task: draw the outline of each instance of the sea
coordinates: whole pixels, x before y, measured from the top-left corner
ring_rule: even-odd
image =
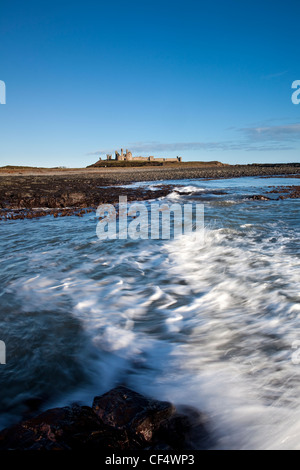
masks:
[[[192,232],[170,240],[135,239],[100,240],[96,233],[98,218],[94,212],[78,217],[54,218],[50,215],[39,219],[0,221],[0,339],[6,344],[6,364],[0,364],[0,429],[14,424],[32,413],[75,402],[91,406],[93,398],[121,384],[153,398],[193,406],[205,414],[214,449],[300,449],[300,216],[300,199],[278,200],[278,194],[269,194],[273,187],[299,185],[299,178],[277,176],[211,180],[155,181],[130,185],[156,188],[172,183],[175,189],[158,203],[204,204],[203,244]],[[272,200],[252,200],[251,195],[269,195]]]

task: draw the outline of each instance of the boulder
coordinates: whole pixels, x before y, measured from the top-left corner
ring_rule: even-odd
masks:
[[[249,198],[249,199],[254,200],[258,200],[267,201],[272,200],[268,197],[263,195],[254,195],[250,197]]]
[[[107,451],[140,450],[175,450],[208,448],[210,444],[210,437],[206,427],[204,416],[196,410],[186,406],[179,413],[171,403],[147,398],[125,387],[117,387],[109,392],[94,398],[92,407],[75,404],[66,407],[50,409],[32,418],[15,425],[0,432],[0,450],[87,450],[91,449]]]
[[[120,386],[105,394],[94,399],[92,408],[99,418],[106,424],[116,429],[125,429],[129,430],[137,437],[147,442],[151,441],[154,433],[160,426],[163,422],[168,420],[176,412],[175,408],[171,403],[147,398],[125,387]]]

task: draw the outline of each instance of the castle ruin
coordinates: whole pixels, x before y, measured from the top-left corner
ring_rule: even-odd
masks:
[[[133,157],[131,152],[130,152],[127,148],[125,153],[124,154],[123,149],[121,149],[121,154],[117,151],[115,151],[115,156],[114,160],[117,161],[138,161],[159,162],[182,162],[182,157],[170,158],[161,157],[163,158],[157,158],[153,156],[145,157],[140,156],[136,157]],[[108,162],[113,160],[112,154],[107,154],[107,158]]]

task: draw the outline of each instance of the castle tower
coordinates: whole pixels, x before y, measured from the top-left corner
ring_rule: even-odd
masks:
[[[125,160],[130,161],[132,160],[132,153],[126,149]]]

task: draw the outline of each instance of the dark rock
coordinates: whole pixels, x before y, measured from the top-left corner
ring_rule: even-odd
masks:
[[[191,449],[203,450],[212,447],[212,439],[207,429],[208,427],[207,419],[203,414],[193,407],[182,405],[171,417],[169,420],[163,421],[155,434],[155,441],[159,443],[163,441],[169,444],[171,448],[178,450]]]
[[[254,200],[258,200],[267,201],[272,200],[268,197],[263,195],[254,195],[250,197],[249,198],[249,199]]]
[[[100,417],[103,422],[117,429],[128,429],[139,438],[147,442],[151,441],[153,434],[159,427],[163,421],[171,417],[175,412],[175,407],[170,403],[149,399],[125,387],[118,387],[99,397],[94,397],[93,408],[94,412]]]
[[[290,198],[291,199],[296,199],[300,198],[300,186],[281,186],[269,191],[269,193],[276,194],[282,194],[279,197],[281,200]],[[284,197],[283,195],[284,193]]]
[[[126,450],[171,450],[208,448],[210,444],[210,437],[206,428],[204,416],[193,408],[185,407],[178,412],[171,403],[147,398],[125,387],[118,387],[103,395],[95,397],[92,408],[75,404],[68,407],[50,409],[39,415],[6,429],[0,431],[0,450],[86,450],[90,449],[119,451]]]
[[[123,449],[128,448],[128,439],[126,434],[108,427],[101,422],[90,407],[75,405],[68,407],[50,409],[34,418],[30,419],[5,430],[0,433],[0,450],[66,450],[90,448]]]

